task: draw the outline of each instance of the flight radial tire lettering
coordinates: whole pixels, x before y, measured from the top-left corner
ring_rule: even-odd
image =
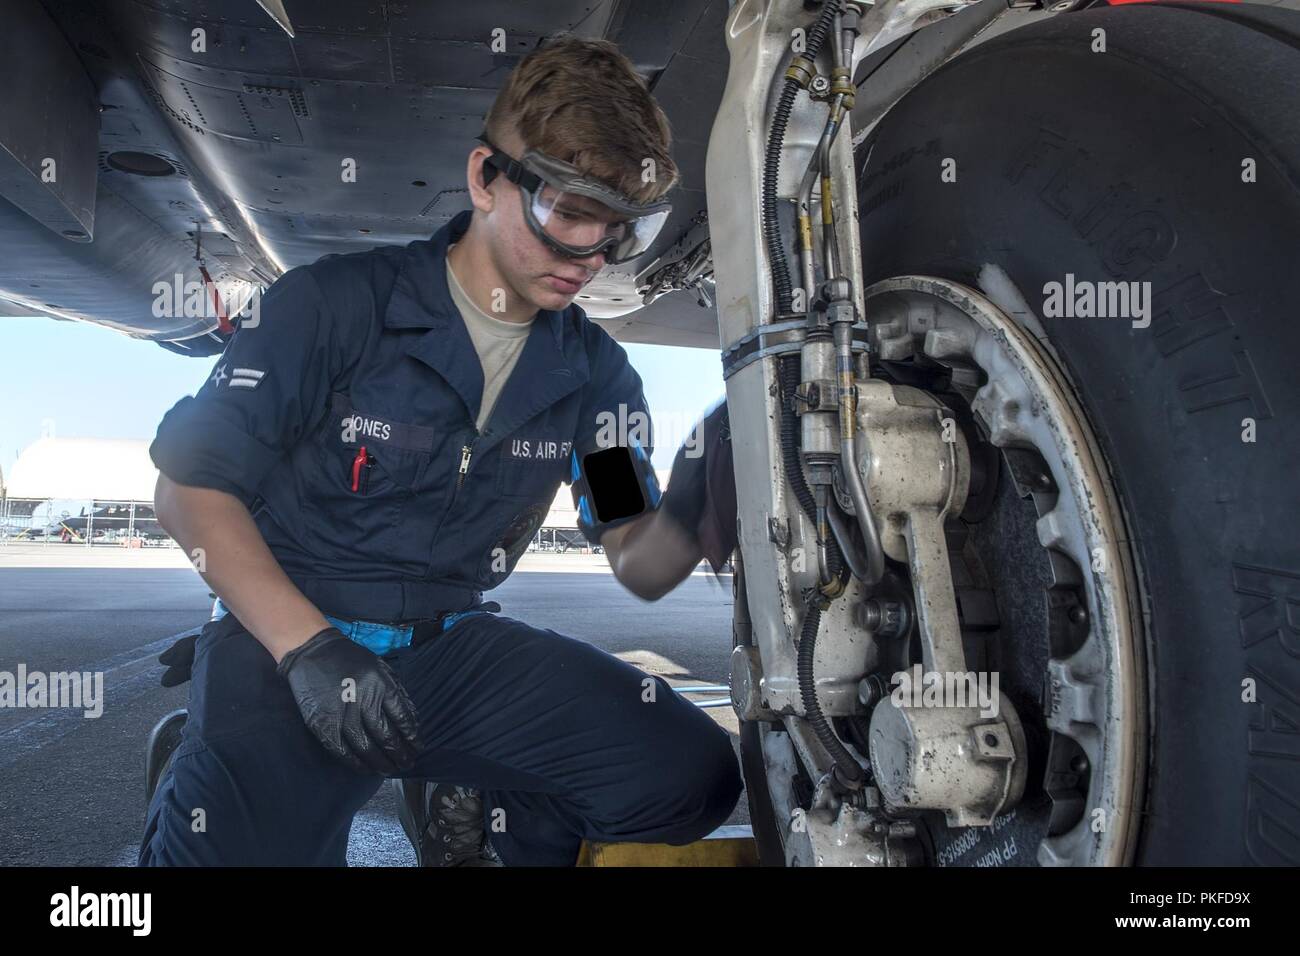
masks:
[[[858,184],[865,284],[897,276],[930,274],[978,288],[981,267],[996,265],[1017,285],[1068,373],[1118,489],[1146,605],[1151,731],[1135,863],[1150,865],[1300,864],[1300,620],[1300,537],[1294,504],[1294,476],[1300,468],[1300,385],[1292,364],[1300,342],[1293,304],[1294,249],[1300,248],[1300,117],[1276,90],[1300,74],[1300,13],[1279,8],[1120,7],[1075,12],[1025,27],[985,43],[938,70],[895,106],[860,149],[871,152]],[[1150,326],[1114,319],[1044,316],[1043,287],[1070,274],[1094,282],[1150,282]],[[958,184],[942,182],[939,157],[955,157],[965,172]],[[1108,53],[1092,54],[1089,39],[1096,28],[1107,29]],[[1241,176],[1247,157],[1258,164],[1253,182]],[[1240,84],[1246,66],[1262,82]]]

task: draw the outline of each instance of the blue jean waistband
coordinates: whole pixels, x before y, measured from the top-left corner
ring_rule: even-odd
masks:
[[[379,655],[411,645],[418,625],[412,624],[403,625],[357,620],[350,620],[324,615],[327,621],[350,639]],[[442,626],[434,632],[443,634],[462,619],[472,615],[500,611],[500,604],[490,600],[472,609],[441,615],[433,622]],[[211,620],[218,620],[230,612],[218,597],[214,603]]]

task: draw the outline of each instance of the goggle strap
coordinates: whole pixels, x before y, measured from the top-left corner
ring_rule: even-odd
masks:
[[[485,159],[485,163],[494,169],[503,172],[508,180],[519,185],[529,192],[534,192],[540,187],[542,180],[535,174],[527,170],[522,164],[505,154],[498,152],[488,144],[494,151]],[[490,182],[492,177],[485,177],[485,184]]]

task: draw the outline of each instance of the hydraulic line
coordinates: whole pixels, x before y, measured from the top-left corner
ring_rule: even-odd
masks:
[[[850,560],[850,566],[868,585],[877,583],[883,575],[885,557],[856,464],[855,436],[856,392],[852,377],[851,329],[836,330],[842,472],[848,485],[867,551],[865,560]],[[833,100],[827,122],[800,186],[798,201],[800,252],[809,312],[815,280],[813,273],[810,213],[812,186],[821,172],[823,241],[827,279],[834,277],[838,269],[831,186],[829,152],[844,115],[845,93],[839,92]],[[804,476],[795,441],[796,417],[791,401],[799,376],[798,366],[788,359],[779,360],[778,379],[781,404],[780,432],[783,464],[796,499],[818,534],[819,575],[824,585],[832,551],[843,561],[841,535],[828,535],[827,508],[818,506]],[[792,289],[776,216],[776,187],[786,124],[799,85],[793,64],[787,75],[768,142],[763,190],[764,232],[772,267],[779,312],[786,313],[792,308]],[[844,29],[840,1],[827,3],[809,35],[807,52],[810,63],[820,49],[828,27],[834,28],[833,59],[837,81],[848,74],[844,64],[851,55],[857,20],[851,15],[849,29]]]
[[[864,575],[858,575],[867,587],[875,585],[883,577],[885,565],[883,548],[861,475],[857,467],[856,429],[857,399],[852,348],[852,330],[853,308],[849,300],[851,289],[846,279],[837,279],[834,273],[836,261],[832,186],[829,174],[829,143],[838,130],[838,98],[828,128],[829,136],[824,136],[819,148],[822,159],[822,191],[821,204],[825,243],[826,293],[828,314],[837,316],[831,323],[836,349],[836,373],[838,392],[841,473],[854,504],[854,509],[863,538],[867,562]],[[833,289],[838,289],[842,295],[838,299]]]
[[[811,67],[841,7],[841,0],[832,0],[826,4],[807,36],[804,54],[795,57],[787,71],[766,146],[762,192],[762,212],[763,232],[772,273],[778,316],[792,312],[792,287],[779,227],[777,192],[781,157],[786,129],[795,98],[801,86],[797,64],[802,61]],[[793,397],[800,376],[798,355],[778,357],[778,380],[780,412],[779,428],[783,467],[796,500],[810,522],[817,526],[816,503],[805,478],[796,443],[797,417],[794,412]],[[828,564],[843,565],[836,546],[829,547]],[[813,289],[809,285],[805,294],[811,299]]]
[[[838,274],[838,246],[834,230],[834,222],[831,200],[831,189],[829,152],[831,144],[836,137],[846,95],[839,93],[834,96],[830,111],[831,128],[828,136],[824,136],[818,151],[822,191],[821,213],[823,230],[824,274],[827,281]],[[847,33],[844,28],[844,18],[838,10],[833,19],[834,29],[834,40],[831,44],[833,64],[832,74],[837,77],[845,73],[845,40]]]
[[[862,481],[856,465],[856,392],[851,341],[851,320],[833,322],[836,351],[841,456],[841,472],[853,500],[866,551],[866,562],[862,573],[854,572],[869,586],[878,583],[884,572],[884,553]],[[838,263],[829,154],[830,148],[841,127],[843,94],[838,94],[834,100],[829,118],[801,184],[799,199],[799,221],[801,241],[801,257],[806,285],[813,281],[810,213],[812,185],[821,171],[821,210],[826,288],[831,288],[838,269]]]
[[[762,197],[762,227],[772,273],[777,315],[792,312],[792,286],[779,231],[776,194],[776,187],[779,176],[780,157],[786,126],[799,86],[794,80],[787,78],[775,112],[765,158]]]
[[[761,207],[762,211],[762,229],[770,265],[778,316],[792,312],[792,289],[788,265],[780,235],[777,193],[781,158],[786,128],[801,83],[791,72],[798,73],[800,60],[812,65],[841,7],[841,0],[829,0],[807,36],[804,53],[796,56],[786,74],[783,87],[774,114],[765,152]],[[805,294],[812,296],[810,287]]]
[[[806,718],[820,742],[833,759],[832,779],[847,790],[859,790],[864,781],[863,768],[841,742],[825,716],[817,699],[814,675],[814,659],[821,609],[816,602],[808,602],[802,626],[797,659],[797,677]]]
[[[812,188],[817,182],[821,170],[822,188],[823,246],[828,263],[834,241],[833,232],[828,232],[825,224],[830,210],[827,199],[829,195],[828,180],[829,146],[838,131],[839,122],[843,114],[841,108],[843,95],[836,95],[828,118],[801,182],[798,195],[797,208],[800,243],[800,256],[807,299],[807,310],[811,312],[815,286],[811,217]],[[826,278],[832,277],[828,270]]]
[[[799,375],[799,357],[796,353],[779,357],[778,375],[781,407],[780,438],[783,465],[796,500],[809,521],[815,524],[816,518],[814,497],[803,473],[797,446],[798,417],[793,413],[792,398]]]
[[[817,505],[814,495],[807,482],[801,462],[798,441],[798,416],[794,413],[792,399],[799,376],[799,355],[789,354],[778,358],[778,393],[780,407],[779,434],[782,466],[795,498],[810,523],[820,530],[824,523],[819,523]],[[844,571],[849,570],[835,537],[831,536],[826,541],[826,566],[830,575],[830,592],[824,592],[828,597],[838,596],[845,582]]]
[[[830,158],[830,149],[841,127],[847,92],[838,92],[833,100],[827,123],[801,185],[800,206],[801,235],[806,238],[811,232],[808,212],[811,201],[811,186],[816,170],[821,172],[821,206],[825,284],[828,316],[836,316],[832,322],[836,353],[836,376],[838,387],[841,473],[852,497],[866,552],[865,574],[859,575],[867,587],[875,585],[883,576],[885,566],[883,548],[861,475],[857,469],[856,426],[857,397],[852,349],[852,322],[851,287],[846,280],[838,280],[838,243],[835,226]],[[832,89],[846,90],[848,74],[844,61],[851,53],[857,18],[849,16],[849,28],[836,33],[837,44],[833,44],[835,85]],[[804,249],[805,271],[811,272],[811,254]],[[838,10],[834,19],[837,27],[842,26]]]
[[[816,532],[818,559],[819,581],[822,590],[825,594],[835,578],[831,570],[828,559],[829,548],[835,543],[832,538],[827,513],[828,486],[819,484],[814,491],[816,503]]]
[[[841,474],[853,500],[854,508],[863,537],[867,560],[866,574],[862,576],[863,583],[870,588],[878,583],[883,576],[885,567],[883,547],[860,472],[857,467],[856,433],[857,393],[853,375],[853,360],[851,348],[851,327],[848,322],[835,323],[834,332],[837,349],[837,370],[839,382],[840,438],[842,466]]]
[[[830,141],[828,140],[820,158],[822,200],[820,204],[822,224],[824,257],[823,268],[827,280],[837,277],[840,271],[839,266],[838,244],[835,229],[829,154]]]
[[[833,760],[832,780],[839,791],[861,790],[864,780],[864,771],[833,731],[817,700],[814,672],[816,641],[822,608],[844,591],[850,569],[835,535],[829,532],[833,503],[828,506],[826,484],[819,484],[817,496],[809,487],[803,469],[798,443],[799,417],[792,402],[801,376],[801,359],[797,353],[777,358],[780,445],[783,469],[797,503],[817,532],[819,588],[810,590],[806,597],[797,661],[798,683],[807,721]],[[789,268],[780,234],[777,193],[781,157],[788,120],[799,88],[807,83],[814,69],[813,64],[831,26],[837,26],[842,7],[841,0],[829,0],[808,35],[804,56],[796,56],[790,64],[776,108],[766,148],[761,202],[763,234],[771,269],[777,316],[789,315],[793,310],[793,295]],[[806,192],[801,188],[800,235],[807,311],[810,315],[815,287],[811,273],[811,235]],[[828,129],[823,131],[821,154],[834,133],[844,96],[837,93]],[[827,168],[818,156],[810,165],[809,174]],[[845,41],[837,29],[835,35],[837,64],[842,59],[838,45]],[[853,458],[844,459],[845,468],[855,467]],[[824,188],[823,201],[829,203],[830,192]]]
[[[868,559],[857,547],[852,537],[851,527],[838,507],[832,504],[827,510],[827,516],[832,533],[854,576],[865,581],[868,574]]]

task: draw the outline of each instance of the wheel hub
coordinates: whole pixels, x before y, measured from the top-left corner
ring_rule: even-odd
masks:
[[[1065,622],[1045,645],[1040,726],[1026,732],[1040,743],[1038,758],[1032,762],[1039,791],[1050,803],[1063,775],[1072,776],[1083,799],[1065,816],[1055,810],[1036,849],[1037,862],[1049,865],[1115,865],[1130,862],[1136,839],[1146,744],[1144,658],[1137,585],[1118,500],[1098,446],[1067,379],[1047,345],[977,291],[944,279],[912,275],[881,281],[864,291],[877,355],[884,363],[908,361],[942,367],[950,373],[950,388],[966,399],[984,440],[1004,454],[1009,478],[1030,494],[1039,512],[1032,531],[1061,587],[1053,613]],[[971,839],[953,831],[950,846]]]

